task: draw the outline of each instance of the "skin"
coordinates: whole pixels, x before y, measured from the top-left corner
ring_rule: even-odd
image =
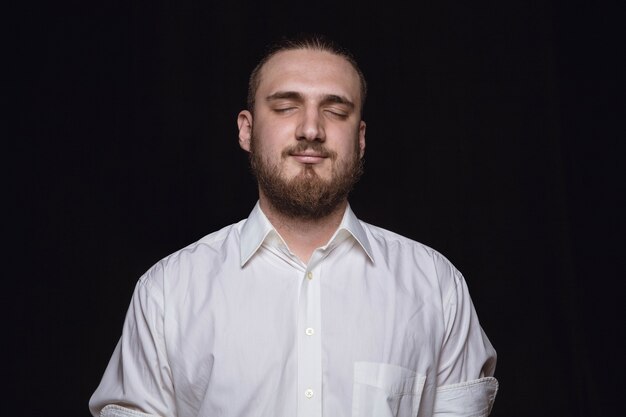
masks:
[[[306,174],[307,169],[312,169],[321,179],[328,180],[336,166],[354,155],[356,141],[358,141],[359,157],[364,157],[366,123],[361,118],[359,76],[346,59],[324,51],[302,49],[279,52],[268,61],[261,70],[261,81],[257,91],[254,115],[248,109],[238,113],[239,141],[240,147],[249,153],[253,127],[258,151],[266,161],[279,167],[283,177],[287,179]],[[261,208],[293,253],[306,263],[315,249],[326,244],[341,222],[347,203],[347,197],[326,217],[314,219],[301,219],[286,216],[274,209],[263,190],[259,188],[259,201]],[[317,141],[327,149],[337,154],[335,159],[309,149],[282,157],[283,150],[302,141]]]

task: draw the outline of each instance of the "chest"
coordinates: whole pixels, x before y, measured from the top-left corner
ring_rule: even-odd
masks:
[[[319,372],[319,379],[347,390],[351,387],[354,363],[361,361],[396,364],[426,375],[434,362],[443,336],[442,308],[437,286],[421,275],[387,268],[374,268],[369,262],[329,262],[319,264],[309,269],[297,269],[274,260],[268,264],[258,263],[236,274],[218,273],[211,276],[185,277],[189,284],[173,290],[165,321],[165,338],[172,361],[172,371],[180,384],[191,387],[204,397],[209,387],[242,392],[242,381],[256,393],[270,386],[288,392],[298,386],[298,375],[302,375],[304,366],[314,380]]]

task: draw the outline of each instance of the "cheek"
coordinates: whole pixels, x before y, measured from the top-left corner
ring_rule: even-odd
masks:
[[[360,156],[360,145],[358,136],[354,135],[354,136],[346,138],[336,150],[340,154],[343,159],[353,158],[355,154]]]
[[[254,130],[255,138],[262,144],[263,148],[269,151],[276,150],[282,151],[285,147],[291,144],[291,140],[293,137],[290,130],[283,125],[264,125]]]

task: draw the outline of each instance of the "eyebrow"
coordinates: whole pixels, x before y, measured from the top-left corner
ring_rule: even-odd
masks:
[[[266,101],[269,102],[283,99],[299,101],[304,101],[304,97],[301,93],[294,91],[280,91],[270,95],[266,97]],[[344,105],[348,107],[352,110],[355,106],[353,102],[342,96],[333,94],[328,94],[323,96],[320,104],[339,104]]]

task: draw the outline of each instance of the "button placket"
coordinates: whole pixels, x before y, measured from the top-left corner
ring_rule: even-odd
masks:
[[[321,395],[322,389],[321,384],[322,374],[321,343],[318,333],[321,321],[320,284],[320,271],[319,264],[312,268],[305,270],[301,282],[301,289],[298,307],[298,339],[297,344],[298,366],[298,391],[302,397],[302,401],[298,401],[297,412],[297,417],[307,417],[320,416],[322,411],[321,406]]]

